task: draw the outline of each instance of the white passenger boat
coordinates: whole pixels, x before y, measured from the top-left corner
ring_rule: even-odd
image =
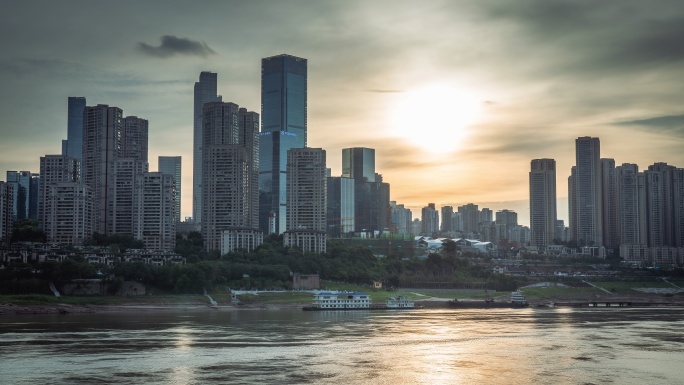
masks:
[[[372,304],[370,296],[362,292],[320,292],[314,294],[314,299],[311,305],[302,307],[305,311],[328,311],[351,310],[381,310],[404,309],[413,309],[417,307],[414,302],[403,296],[389,297],[384,304]]]
[[[303,307],[303,310],[315,311],[322,310],[369,310],[371,306],[371,301],[370,296],[362,292],[320,292],[314,294],[314,299],[311,305]]]
[[[386,302],[386,309],[412,309],[416,307],[414,302],[407,298],[402,296],[395,297],[389,297]]]

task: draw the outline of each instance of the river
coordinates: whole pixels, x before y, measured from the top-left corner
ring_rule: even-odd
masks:
[[[213,310],[17,316],[0,316],[0,383],[6,384],[382,384],[684,384],[684,308],[600,308],[590,309],[562,308],[530,309],[467,310],[433,309],[402,311],[309,312],[290,310]]]

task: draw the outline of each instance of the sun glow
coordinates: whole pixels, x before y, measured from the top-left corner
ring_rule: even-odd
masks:
[[[433,85],[411,90],[402,94],[392,114],[392,131],[394,135],[405,139],[427,151],[441,153],[455,151],[461,147],[461,142],[466,135],[468,126],[476,120],[480,112],[481,102],[475,95],[464,90],[444,85]]]

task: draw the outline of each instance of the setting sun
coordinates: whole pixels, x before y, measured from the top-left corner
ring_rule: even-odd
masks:
[[[458,88],[442,85],[432,85],[419,88],[402,93],[398,102],[392,113],[392,130],[395,135],[410,140],[425,150],[443,153],[453,151],[460,147],[460,142],[466,135],[466,128],[475,121],[479,112],[481,103],[475,95]]]

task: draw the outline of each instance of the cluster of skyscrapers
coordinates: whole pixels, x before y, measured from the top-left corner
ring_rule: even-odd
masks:
[[[217,90],[217,73],[202,72],[194,87],[192,222],[186,221],[202,232],[207,250],[254,250],[267,234],[283,234],[284,244],[310,252],[325,252],[326,237],[376,236],[385,232],[407,234],[455,234],[492,242],[504,240],[543,248],[560,241],[574,241],[581,246],[613,249],[620,247],[621,254],[629,260],[653,259],[666,262],[684,252],[684,170],[659,162],[640,173],[636,164],[616,166],[613,159],[600,158],[599,138],[583,137],[576,139],[576,162],[568,179],[569,229],[557,217],[555,159],[532,159],[529,175],[530,227],[518,225],[516,212],[506,209],[495,212],[471,203],[457,207],[443,206],[440,213],[433,202],[422,209],[422,220],[412,218],[411,210],[390,200],[390,187],[375,170],[375,149],[358,147],[342,149],[342,175],[332,177],[324,149],[307,147],[307,59],[284,54],[261,59],[261,115],[231,102],[224,102]],[[128,234],[144,242],[147,248],[172,249],[180,220],[181,156],[159,157],[159,172],[148,171],[148,120],[124,114],[121,108],[104,105],[88,106],[84,97],[68,98],[68,139],[62,142],[62,154],[40,157],[40,172],[8,171],[7,182],[0,182],[0,240],[9,240],[13,221],[29,218],[36,218],[51,243],[80,245],[95,232],[107,235]]]
[[[568,182],[569,229],[567,239],[575,241],[578,245],[596,249],[598,255],[605,255],[604,249],[613,250],[619,248],[620,256],[627,261],[639,263],[649,262],[658,265],[671,265],[684,258],[684,169],[657,162],[641,172],[636,164],[625,163],[617,167],[613,158],[601,158],[599,137],[581,137],[576,139],[576,164],[572,167]],[[556,226],[555,171],[555,161],[551,159],[532,160],[530,175],[530,221],[532,244],[541,247],[550,245],[554,239],[562,239]]]
[[[68,139],[62,142],[62,154],[40,157],[40,173],[8,172],[8,182],[0,182],[0,234],[2,241],[9,239],[13,221],[28,218],[36,218],[51,244],[80,245],[95,232],[106,235],[127,234],[144,242],[147,248],[170,249],[174,248],[177,226],[201,230],[206,250],[216,250],[224,253],[239,249],[252,250],[263,242],[264,235],[282,233],[285,245],[299,247],[306,252],[326,252],[326,237],[346,236],[356,233],[373,236],[389,230],[391,222],[389,187],[375,171],[375,150],[368,148],[347,148],[342,151],[343,175],[334,177],[326,166],[326,150],[307,147],[307,59],[284,54],[261,59],[261,115],[224,99],[217,92],[217,73],[202,72],[194,87],[193,136],[193,218],[180,223],[181,156],[159,157],[159,171],[150,173],[148,162],[148,121],[134,116],[124,116],[122,109],[105,105],[88,106],[84,97],[69,97],[68,102]]]
[[[80,245],[96,232],[104,235],[127,234],[142,241],[149,249],[173,249],[175,242],[175,228],[179,213],[176,186],[180,186],[180,157],[160,159],[160,163],[169,168],[168,172],[148,172],[148,121],[134,116],[125,117],[121,108],[105,105],[87,106],[84,97],[69,97],[68,102],[68,138],[62,142],[62,153],[40,157],[40,173],[8,171],[8,182],[0,182],[3,197],[2,207],[12,207],[7,211],[12,221],[24,219],[36,219],[51,244]],[[8,239],[7,224],[2,227],[4,241]]]
[[[367,148],[351,148],[342,150],[343,170],[341,177],[332,177],[327,165],[327,155],[324,149],[307,147],[307,60],[289,55],[280,55],[261,59],[261,115],[224,101],[217,93],[217,73],[203,72],[195,86],[195,131],[193,193],[193,221],[202,231],[207,249],[224,253],[239,249],[251,250],[262,243],[264,234],[283,234],[284,245],[300,247],[304,252],[325,252],[327,236],[344,236],[354,232],[375,234],[389,228],[389,187],[375,171],[375,151]]]

